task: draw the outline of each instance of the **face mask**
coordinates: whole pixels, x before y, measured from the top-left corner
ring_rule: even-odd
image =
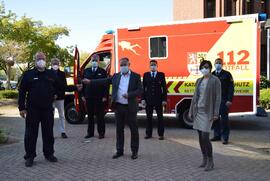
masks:
[[[218,72],[219,71],[222,69],[222,64],[215,64],[215,68]]]
[[[129,71],[129,67],[127,66],[121,66],[120,69],[121,73],[125,74]]]
[[[209,69],[204,68],[200,70],[201,72],[204,76],[208,74],[210,72]]]
[[[45,68],[46,64],[45,60],[41,59],[39,60],[37,60],[36,63],[37,67],[40,68]]]
[[[157,70],[157,66],[155,65],[151,65],[150,67],[151,71],[155,72]]]
[[[92,67],[97,68],[98,66],[98,62],[94,61],[92,63]]]
[[[58,70],[59,68],[59,66],[58,65],[54,65],[51,67],[55,70]]]

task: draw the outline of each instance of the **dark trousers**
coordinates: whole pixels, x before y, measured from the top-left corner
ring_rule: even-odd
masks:
[[[164,136],[164,128],[163,113],[163,109],[162,104],[156,105],[149,105],[147,104],[146,108],[147,120],[146,135],[148,136],[152,136],[152,129],[153,131],[152,122],[153,112],[154,108],[157,114],[158,122],[158,135],[160,136]]]
[[[139,148],[139,136],[137,122],[137,112],[130,112],[127,105],[116,104],[115,107],[116,128],[116,144],[117,152],[119,153],[123,153],[124,151],[124,132],[125,122],[128,123],[131,133],[131,150],[133,153],[137,153]]]
[[[97,128],[99,135],[104,135],[105,133],[105,128],[104,111],[104,104],[101,99],[99,100],[91,99],[87,99],[87,103],[88,117],[88,135],[93,136],[94,136],[94,116],[96,116],[97,120]]]
[[[220,116],[219,120],[215,121],[213,125],[214,131],[214,136],[220,138],[221,138],[225,141],[228,141],[229,137],[230,129],[229,125],[228,108],[226,105],[226,101],[222,101],[220,107]]]
[[[24,139],[25,151],[26,153],[24,157],[25,159],[32,158],[36,157],[36,146],[38,134],[39,126],[40,121],[41,123],[42,136],[43,144],[43,152],[45,157],[46,157],[53,154],[54,152],[54,144],[53,127],[54,121],[53,112],[53,108],[46,110],[27,109],[26,124],[25,135]]]

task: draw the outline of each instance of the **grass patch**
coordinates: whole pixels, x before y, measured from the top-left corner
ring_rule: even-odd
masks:
[[[6,143],[7,141],[7,137],[4,132],[0,129],[0,144]]]

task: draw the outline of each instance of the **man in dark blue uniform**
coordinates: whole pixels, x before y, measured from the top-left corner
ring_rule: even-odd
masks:
[[[158,72],[157,69],[157,61],[155,60],[151,60],[150,63],[150,72],[148,72],[144,73],[143,80],[143,88],[142,105],[146,105],[147,123],[146,134],[145,139],[148,139],[152,137],[152,131],[153,129],[152,124],[153,110],[155,109],[157,114],[158,122],[158,131],[159,139],[162,140],[164,139],[164,131],[163,110],[163,106],[165,106],[167,102],[167,91],[166,87],[165,74],[162,72]]]
[[[215,61],[215,69],[216,69],[212,74],[218,77],[221,82],[222,90],[222,99],[220,107],[220,116],[219,120],[215,121],[213,125],[214,131],[214,137],[210,140],[213,141],[218,141],[223,140],[223,144],[228,144],[230,131],[229,123],[229,119],[228,115],[229,109],[232,104],[232,102],[234,94],[234,83],[233,78],[230,72],[227,71],[222,69],[223,61],[222,59],[218,58]]]
[[[97,122],[97,128],[99,136],[99,139],[103,139],[105,135],[105,130],[104,109],[104,104],[107,100],[107,98],[109,91],[109,86],[107,85],[97,85],[87,84],[89,85],[84,85],[83,91],[83,95],[82,99],[86,102],[88,114],[88,127],[87,134],[84,138],[90,138],[94,136],[94,117],[96,114]],[[94,54],[91,58],[91,62],[92,66],[91,67],[84,70],[84,73],[83,78],[89,79],[91,80],[96,79],[107,78],[107,73],[104,69],[99,67],[99,56]]]
[[[38,52],[35,57],[36,59],[35,64],[35,68],[28,71],[24,73],[19,89],[19,100],[18,100],[20,115],[26,120],[25,139],[24,137],[25,151],[26,153],[24,157],[26,161],[24,166],[31,167],[33,164],[34,159],[36,156],[36,144],[38,135],[39,123],[41,123],[42,134],[43,144],[43,152],[46,159],[51,162],[57,162],[57,159],[54,155],[54,145],[53,126],[54,122],[53,111],[53,107],[52,105],[57,96],[59,88],[57,86],[57,78],[54,73],[50,70],[46,69],[46,58],[43,52]]]

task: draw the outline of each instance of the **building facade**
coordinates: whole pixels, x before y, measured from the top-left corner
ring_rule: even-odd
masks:
[[[175,21],[182,20],[201,19],[205,18],[218,17],[230,16],[250,14],[259,13],[266,13],[270,19],[270,0],[173,0],[173,18]],[[266,76],[267,71],[266,66],[267,68],[267,45],[266,30],[264,29],[264,25],[262,22],[261,33],[261,73]]]

